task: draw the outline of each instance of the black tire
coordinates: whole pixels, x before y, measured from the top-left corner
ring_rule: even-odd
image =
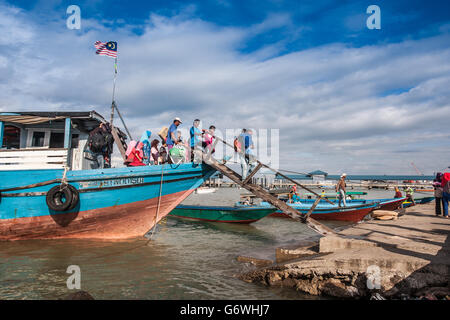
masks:
[[[71,191],[73,195],[71,203],[67,210],[71,210],[75,208],[77,205],[79,201],[79,193],[77,189],[73,186],[69,184],[67,185]]]
[[[50,189],[47,193],[46,198],[46,202],[49,208],[54,211],[65,211],[71,206],[73,197],[73,193],[71,189],[66,185],[56,186]],[[64,195],[65,201],[61,200]]]

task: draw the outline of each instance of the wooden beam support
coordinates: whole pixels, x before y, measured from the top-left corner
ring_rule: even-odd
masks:
[[[204,162],[225,175],[237,184],[253,193],[258,197],[268,202],[289,216],[294,220],[306,223],[310,228],[319,233],[323,235],[336,234],[336,232],[330,228],[318,222],[312,218],[309,218],[304,221],[302,217],[304,215],[299,212],[292,207],[288,205],[283,201],[272,195],[260,186],[251,183],[243,184],[242,177],[238,174],[226,166],[218,162],[212,158],[207,158],[206,155],[203,155],[203,160]]]
[[[243,184],[249,183],[247,182],[251,180],[251,179],[257,172],[262,166],[262,164],[260,163],[258,163],[257,167],[249,174],[243,182]]]
[[[303,216],[303,220],[306,221],[310,216],[316,207],[319,203],[321,199],[320,195],[319,197],[317,197],[314,203],[308,212]]]
[[[122,156],[124,161],[126,161],[126,150],[125,150],[121,140],[117,132],[117,128],[113,126],[111,128],[111,132],[113,136],[115,142]]]

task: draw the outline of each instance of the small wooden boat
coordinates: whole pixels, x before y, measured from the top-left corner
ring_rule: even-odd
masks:
[[[418,198],[414,199],[417,205],[418,204],[425,204],[430,202],[434,200],[436,198],[433,196],[428,196],[430,197],[426,197]]]
[[[233,207],[229,206],[205,206],[183,205],[178,205],[175,209],[171,211],[169,215],[183,218],[206,221],[215,222],[237,223],[248,224],[259,220],[267,216],[273,212],[273,208],[265,206],[243,206],[239,207],[237,206]]]
[[[315,208],[311,214],[311,217],[317,220],[323,220],[346,221],[356,222],[360,221],[367,215],[375,209],[379,208],[379,203],[375,202],[370,203],[350,205],[345,207],[338,207],[338,205],[324,204],[320,204]],[[287,203],[291,206],[303,214],[305,214],[309,211],[312,206],[312,203],[306,204],[308,203],[299,204],[301,203]],[[275,211],[270,215],[276,217],[284,217],[288,218],[289,216],[280,211]],[[270,204],[266,202],[261,202],[260,206],[270,206]]]
[[[208,194],[216,192],[216,188],[202,187],[200,187],[195,190],[196,195],[197,194]]]

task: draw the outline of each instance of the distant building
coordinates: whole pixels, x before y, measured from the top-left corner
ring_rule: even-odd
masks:
[[[315,170],[315,171],[308,173],[307,176],[308,176],[314,181],[323,181],[327,179],[328,173],[320,170]]]

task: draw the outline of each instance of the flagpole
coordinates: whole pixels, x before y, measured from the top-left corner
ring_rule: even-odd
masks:
[[[116,86],[117,70],[117,56],[114,61],[114,73],[113,86],[112,97],[111,114],[111,118],[110,123],[112,127],[113,124],[114,113],[115,103],[115,90]]]

